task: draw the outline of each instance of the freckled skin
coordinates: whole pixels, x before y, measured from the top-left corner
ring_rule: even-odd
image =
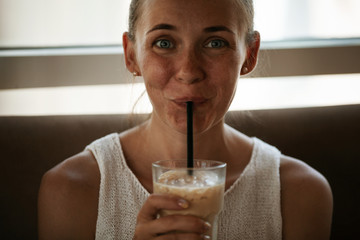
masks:
[[[154,108],[154,114],[168,126],[181,132],[185,132],[186,124],[186,115],[184,109],[176,107],[171,100],[179,98],[187,98],[198,97],[208,99],[207,103],[202,105],[195,103],[194,112],[194,132],[203,132],[222,120],[234,96],[237,80],[240,75],[240,68],[246,58],[246,48],[244,39],[238,25],[234,24],[238,18],[234,12],[229,10],[230,3],[221,4],[220,10],[213,7],[219,8],[217,1],[212,1],[205,3],[210,7],[204,8],[203,2],[177,1],[173,2],[171,7],[164,1],[147,1],[144,5],[143,17],[139,22],[135,45],[136,55],[136,67],[145,79],[146,88]],[[205,29],[214,26],[225,26],[229,31],[206,32]],[[173,26],[175,29],[158,29],[151,31],[156,25],[164,23]],[[161,48],[159,44],[155,44],[160,40],[171,48]],[[183,15],[190,7],[195,14]],[[146,9],[153,9],[156,4],[157,11],[149,11]],[[169,14],[163,15],[159,13],[165,11]]]

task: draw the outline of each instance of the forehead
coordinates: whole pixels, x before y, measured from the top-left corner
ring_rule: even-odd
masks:
[[[230,28],[242,29],[241,22],[241,12],[234,2],[234,0],[144,0],[141,9],[139,17],[138,27],[147,28],[160,23],[167,23],[185,27],[189,26],[193,28],[200,27],[204,27],[220,25],[224,25]]]

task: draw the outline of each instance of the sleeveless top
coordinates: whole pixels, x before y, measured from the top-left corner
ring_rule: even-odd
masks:
[[[219,218],[218,240],[259,239],[282,239],[282,224],[280,194],[280,152],[275,148],[254,137],[254,145],[251,159],[241,175],[225,193],[224,206]],[[119,239],[124,240],[133,238],[138,213],[149,194],[127,165],[121,146],[118,132],[96,140],[85,148],[92,152],[97,161],[101,175],[100,182],[97,223],[96,228],[96,239]]]

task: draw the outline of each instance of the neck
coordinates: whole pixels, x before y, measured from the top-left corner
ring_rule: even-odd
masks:
[[[151,161],[174,159],[187,159],[187,138],[186,133],[178,132],[168,126],[154,117],[153,115],[150,120],[145,124],[143,126],[142,133],[144,137],[144,145],[149,151],[147,155]],[[221,160],[227,157],[226,130],[222,121],[221,121],[204,133],[194,134],[194,159],[202,159]],[[218,150],[222,148],[222,152]]]

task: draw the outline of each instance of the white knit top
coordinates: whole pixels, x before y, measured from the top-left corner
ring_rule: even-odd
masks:
[[[279,174],[280,152],[275,148],[254,137],[254,147],[250,161],[241,175],[225,193],[224,207],[219,219],[218,240],[258,239],[281,239],[282,233],[282,224],[280,198],[280,178]],[[96,239],[119,239],[123,240],[132,239],[134,232],[138,212],[149,195],[147,191],[141,184],[126,163],[119,139],[119,134],[114,133],[95,141],[85,148],[92,152],[98,163],[101,177],[100,183],[97,224],[96,229]]]

